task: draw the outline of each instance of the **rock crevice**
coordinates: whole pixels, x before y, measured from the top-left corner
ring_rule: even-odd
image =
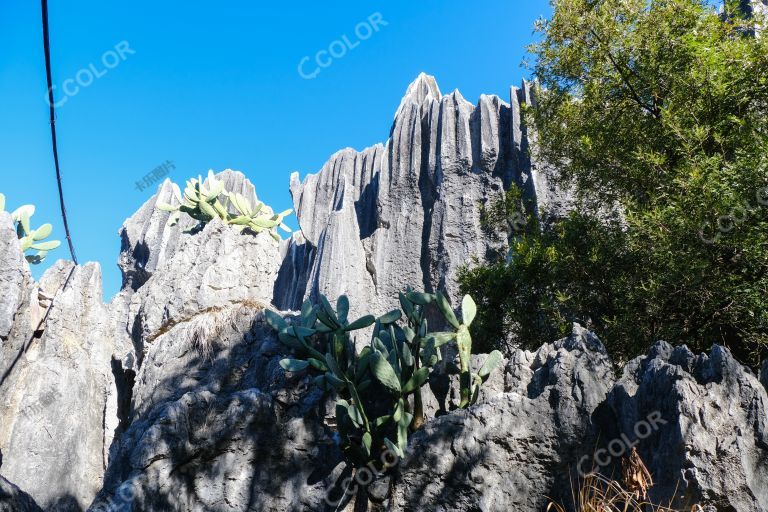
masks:
[[[173,186],[168,180],[120,229],[123,288],[108,306],[102,302],[100,267],[59,261],[37,283],[31,278],[8,213],[0,213],[0,510],[113,511],[326,510],[325,493],[347,475],[328,417],[333,415],[334,402],[312,387],[308,373],[285,374],[278,362],[289,353],[265,322],[265,309],[296,310],[306,297],[350,295],[353,317],[366,313],[380,314],[397,307],[397,293],[408,286],[444,291],[458,304],[457,270],[474,258],[483,261],[505,244],[483,234],[479,207],[517,185],[542,218],[560,215],[569,204],[568,194],[550,183],[551,169],[536,157],[536,138],[521,114],[521,104],[535,105],[529,83],[511,90],[509,102],[485,94],[472,106],[457,91],[443,96],[433,78],[422,74],[411,85],[396,112],[388,141],[358,152],[347,148],[335,154],[318,174],[291,177],[290,188],[302,231],[278,244],[266,234],[241,233],[215,220],[199,230],[189,217],[172,227],[156,204],[171,201]],[[534,352],[513,350],[485,385],[477,405],[465,411],[447,411],[457,385],[445,377],[440,399],[426,395],[427,424],[414,436],[385,509],[453,511],[544,510],[548,496],[569,501],[571,479],[593,468],[615,475],[629,446],[607,460],[595,457],[595,450],[617,450],[616,440],[632,442],[656,479],[653,498],[708,505],[709,510],[768,511],[768,361],[758,377],[718,345],[705,355],[659,341],[647,354],[626,364],[620,377],[596,335],[574,324],[571,334]],[[241,173],[226,170],[217,177],[254,202],[254,187]],[[655,427],[642,437],[636,428],[651,418]]]

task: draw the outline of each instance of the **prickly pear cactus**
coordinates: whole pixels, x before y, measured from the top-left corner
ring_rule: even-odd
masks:
[[[233,216],[227,219],[227,223],[235,225],[238,229],[242,230],[247,228],[256,233],[267,230],[276,241],[281,240],[277,234],[275,228],[279,227],[290,234],[291,230],[283,223],[283,219],[292,212],[291,208],[278,214],[272,215],[261,213],[265,203],[258,201],[252,206],[247,198],[238,193],[225,192],[226,196],[239,215]]]
[[[247,228],[256,233],[266,230],[277,242],[281,239],[274,228],[279,227],[290,233],[289,228],[283,224],[283,219],[293,211],[289,209],[275,216],[261,213],[264,203],[259,202],[252,206],[248,200],[240,194],[226,191],[224,182],[216,180],[213,172],[209,170],[206,188],[201,176],[188,180],[182,197],[179,187],[173,184],[174,194],[178,204],[172,205],[161,203],[157,204],[158,209],[171,213],[168,222],[171,226],[177,224],[182,213],[185,213],[203,225],[216,218],[234,226],[241,231]],[[230,211],[229,204],[236,210],[236,214]],[[219,197],[224,197],[222,202]]]
[[[282,360],[281,365],[286,372],[312,372],[314,384],[325,391],[336,394],[336,424],[343,453],[349,462],[358,467],[379,463],[388,454],[403,457],[408,445],[408,435],[422,426],[424,422],[421,389],[427,382],[434,366],[442,360],[440,347],[453,341],[458,345],[462,383],[462,407],[467,407],[477,399],[479,387],[501,360],[501,353],[495,351],[477,373],[472,373],[469,363],[472,345],[469,327],[477,311],[470,296],[464,297],[462,323],[458,321],[446,298],[441,294],[433,295],[409,290],[399,295],[401,310],[394,310],[377,318],[369,314],[352,322],[348,321],[349,303],[347,296],[338,297],[335,310],[326,297],[320,295],[318,305],[305,301],[300,317],[289,323],[278,313],[267,311],[267,321],[278,333],[280,341],[295,352],[295,357]],[[430,332],[425,313],[427,307],[434,302],[456,332]],[[373,330],[370,344],[357,353],[349,333],[372,326]]]
[[[32,264],[38,264],[42,262],[50,251],[59,247],[62,243],[57,240],[45,240],[52,234],[52,225],[48,223],[44,224],[36,229],[31,229],[31,218],[35,211],[35,206],[30,204],[21,206],[11,213],[23,253],[34,252],[30,254],[25,254],[25,259]],[[0,211],[4,211],[6,199],[4,195],[0,193]]]
[[[453,311],[448,300],[442,293],[438,292],[435,297],[438,307],[448,323],[457,330],[455,339],[458,350],[459,362],[458,369],[454,364],[450,366],[459,376],[461,401],[458,407],[465,408],[477,402],[481,385],[487,381],[491,373],[499,364],[503,357],[500,351],[493,350],[477,373],[473,372],[471,366],[472,340],[469,328],[476,315],[477,309],[475,302],[468,294],[464,296],[462,302],[462,317],[460,322]]]

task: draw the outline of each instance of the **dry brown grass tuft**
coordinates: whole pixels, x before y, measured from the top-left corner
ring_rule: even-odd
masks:
[[[622,460],[622,481],[618,482],[607,478],[595,472],[588,474],[579,484],[579,488],[574,492],[573,503],[576,512],[684,512],[679,509],[672,508],[671,503],[666,506],[653,504],[648,499],[648,491],[654,484],[650,473],[634,448],[629,457]],[[566,512],[566,508],[562,505],[551,501],[545,512]],[[685,509],[690,512],[704,512],[700,505],[694,505],[689,509]]]
[[[173,330],[177,343],[191,347],[195,350],[205,359],[211,360],[215,349],[214,345],[218,337],[227,329],[241,330],[243,326],[237,326],[241,321],[251,319],[254,312],[270,308],[268,304],[252,300],[245,300],[232,303],[226,306],[211,307],[197,313],[193,316],[176,321],[167,323],[153,336],[148,337],[147,341],[151,342]]]

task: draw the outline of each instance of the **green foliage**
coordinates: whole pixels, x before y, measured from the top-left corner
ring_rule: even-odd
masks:
[[[35,205],[23,205],[10,214],[14,222],[18,238],[23,252],[34,251],[34,254],[25,254],[25,259],[32,264],[38,264],[42,262],[50,251],[59,247],[62,242],[55,240],[45,240],[52,234],[52,225],[48,223],[44,224],[36,229],[31,229],[31,218],[35,211]],[[4,194],[0,194],[0,211],[4,211],[6,199]]]
[[[290,233],[290,229],[281,222],[292,210],[287,210],[279,214],[270,215],[262,212],[265,203],[259,202],[252,206],[249,200],[239,193],[226,191],[224,182],[216,180],[214,174],[209,170],[206,188],[201,176],[187,181],[183,198],[178,187],[174,183],[174,192],[178,205],[172,205],[160,203],[156,207],[163,211],[172,212],[167,224],[174,225],[178,223],[181,213],[185,213],[203,225],[216,218],[227,224],[231,224],[241,231],[247,228],[256,233],[266,230],[277,241],[281,240],[276,231],[277,226]],[[234,212],[228,206],[233,206]]]
[[[493,352],[478,373],[473,373],[470,364],[472,342],[468,328],[476,314],[476,307],[470,296],[464,296],[461,323],[444,296],[408,291],[399,295],[401,310],[394,310],[377,318],[369,314],[352,322],[348,320],[349,302],[346,296],[339,297],[335,310],[324,295],[319,297],[319,305],[305,302],[298,320],[290,324],[277,313],[267,311],[267,321],[278,333],[280,341],[296,353],[296,358],[282,359],[281,366],[288,372],[310,371],[315,375],[313,383],[324,391],[336,393],[336,422],[343,452],[350,462],[359,466],[381,460],[382,453],[387,449],[401,458],[407,448],[409,432],[422,427],[424,416],[421,389],[428,381],[431,369],[443,359],[440,347],[454,341],[459,349],[461,396],[461,408],[467,407],[476,401],[480,386],[502,359],[501,353]],[[425,315],[427,306],[434,303],[456,331],[431,332]],[[372,326],[373,330],[370,344],[357,353],[349,333]]]
[[[543,231],[535,230],[519,235],[513,242],[506,260],[487,265],[478,265],[460,269],[459,281],[463,292],[480,298],[482,308],[473,329],[482,351],[498,347],[510,349],[499,341],[508,339],[529,349],[537,349],[541,344],[567,335],[574,320],[592,329],[610,341],[613,353],[620,356],[634,355],[632,344],[636,339],[633,325],[625,325],[629,332],[619,336],[614,321],[617,316],[635,305],[625,302],[621,292],[629,284],[622,282],[633,265],[632,255],[625,249],[626,235],[619,224],[607,224],[583,213],[574,212]]]
[[[481,226],[486,236],[495,241],[499,241],[503,238],[499,235],[503,233],[510,237],[514,237],[530,229],[535,222],[534,218],[528,215],[531,205],[525,204],[520,187],[513,186],[498,199],[480,207],[480,214]]]
[[[726,345],[739,357],[756,365],[768,346],[768,197],[768,37],[753,37],[755,21],[738,16],[721,16],[705,3],[691,0],[554,0],[554,17],[539,23],[542,40],[531,48],[537,57],[536,75],[542,85],[529,121],[536,124],[539,155],[560,171],[562,183],[574,186],[583,205],[580,211],[544,230],[529,230],[511,245],[510,262],[465,270],[461,277],[465,290],[480,298],[483,311],[477,323],[484,335],[499,331],[492,319],[502,318],[501,331],[520,335],[526,345],[548,341],[571,321],[580,321],[595,329],[617,356],[635,356],[660,337],[701,351],[716,342]],[[613,204],[622,217],[605,218],[598,206]]]

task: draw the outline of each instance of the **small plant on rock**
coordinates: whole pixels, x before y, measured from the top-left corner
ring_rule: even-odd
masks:
[[[550,500],[545,512],[565,512],[570,509],[579,512],[703,512],[703,508],[697,504],[685,509],[674,508],[672,501],[666,505],[660,505],[649,502],[648,491],[654,484],[649,471],[633,447],[630,456],[622,460],[622,479],[618,481],[604,476],[597,472],[591,472],[575,485],[579,487],[573,490],[573,501],[572,508]]]
[[[30,204],[21,206],[11,213],[12,220],[14,221],[16,232],[21,246],[22,252],[35,251],[34,254],[25,254],[25,259],[32,264],[38,264],[42,262],[50,251],[59,247],[61,242],[57,240],[44,240],[52,234],[52,225],[49,223],[44,224],[36,229],[32,229],[30,224],[32,215],[35,213],[35,206]],[[0,193],[0,211],[5,211],[5,196]]]
[[[277,313],[267,310],[267,321],[278,333],[280,341],[295,352],[296,357],[283,359],[280,365],[288,372],[310,371],[315,374],[313,383],[324,391],[336,394],[336,425],[342,451],[349,462],[358,467],[380,461],[386,452],[403,458],[408,445],[408,434],[424,425],[421,389],[427,382],[433,367],[442,360],[441,346],[454,341],[458,346],[459,366],[452,365],[460,375],[461,389],[461,407],[467,407],[477,400],[479,388],[502,358],[498,351],[492,353],[478,373],[473,373],[470,366],[471,340],[468,327],[475,315],[476,307],[470,296],[464,296],[461,324],[443,294],[416,293],[410,290],[399,295],[401,310],[394,310],[377,318],[368,314],[352,322],[348,320],[349,300],[344,294],[338,298],[335,310],[324,295],[319,297],[319,305],[306,301],[297,320],[290,323]],[[425,314],[426,306],[435,303],[455,331],[431,332]],[[370,344],[357,352],[349,333],[373,326]]]
[[[174,194],[178,204],[174,205],[163,203],[158,203],[156,208],[171,213],[167,224],[172,226],[177,224],[183,212],[204,225],[216,218],[227,224],[233,225],[241,231],[247,228],[256,233],[266,230],[277,241],[281,240],[276,231],[277,226],[290,233],[289,228],[281,221],[293,211],[289,209],[279,214],[270,214],[263,211],[264,203],[257,201],[256,205],[251,205],[250,201],[241,194],[227,191],[224,182],[217,180],[210,170],[205,183],[201,176],[188,180],[183,196],[178,186],[173,184]],[[236,212],[229,209],[230,204]]]

